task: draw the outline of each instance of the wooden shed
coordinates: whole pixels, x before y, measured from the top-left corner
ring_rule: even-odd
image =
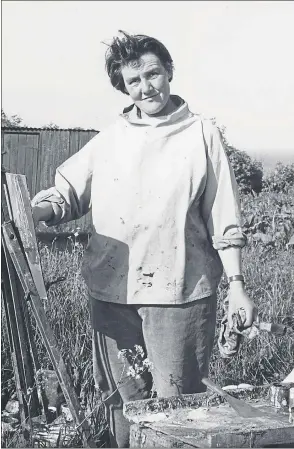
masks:
[[[2,127],[2,140],[1,144],[2,152],[2,163],[7,170],[12,173],[18,173],[26,175],[29,190],[31,198],[38,192],[54,185],[54,178],[56,168],[67,159],[78,151],[91,139],[99,132],[95,130],[62,129],[17,127],[13,128],[9,127]],[[66,232],[79,226],[84,233],[90,231],[90,214],[88,214],[79,220],[63,225],[57,227],[56,231],[61,232]]]

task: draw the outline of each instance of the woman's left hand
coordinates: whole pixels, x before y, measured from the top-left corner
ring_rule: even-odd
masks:
[[[252,323],[258,319],[258,314],[257,307],[255,304],[247,294],[244,287],[243,283],[236,282],[232,282],[230,285],[229,295],[228,316],[228,323],[231,328],[233,324],[232,319],[233,314],[237,314],[242,308],[242,315],[244,314],[245,319],[243,323],[244,329],[251,327]]]

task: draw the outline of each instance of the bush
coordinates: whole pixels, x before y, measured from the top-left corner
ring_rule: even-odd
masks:
[[[230,161],[232,165],[239,188],[241,192],[246,194],[255,192],[257,194],[261,192],[263,185],[262,181],[263,175],[263,170],[262,163],[258,161],[252,159],[246,152],[238,150],[231,146],[226,146],[226,150]]]
[[[264,189],[269,192],[282,192],[287,193],[290,188],[294,186],[294,163],[289,164],[285,164],[278,162],[275,167],[266,177],[264,181]]]
[[[233,169],[240,192],[246,194],[254,192],[258,194],[261,192],[263,185],[262,181],[263,175],[263,167],[261,162],[251,158],[248,154],[244,151],[239,150],[230,145],[225,135],[226,129],[223,125],[217,125],[215,118],[213,118],[212,121],[218,128],[220,132],[224,146]]]

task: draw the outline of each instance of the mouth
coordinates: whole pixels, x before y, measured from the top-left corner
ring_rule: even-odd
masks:
[[[157,96],[159,94],[157,94],[147,97],[143,98],[142,101],[148,100],[153,98]]]

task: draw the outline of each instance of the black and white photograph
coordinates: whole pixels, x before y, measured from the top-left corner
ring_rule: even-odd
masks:
[[[123,1],[3,0],[1,4],[1,168],[1,448],[294,448],[294,25],[294,1]]]

